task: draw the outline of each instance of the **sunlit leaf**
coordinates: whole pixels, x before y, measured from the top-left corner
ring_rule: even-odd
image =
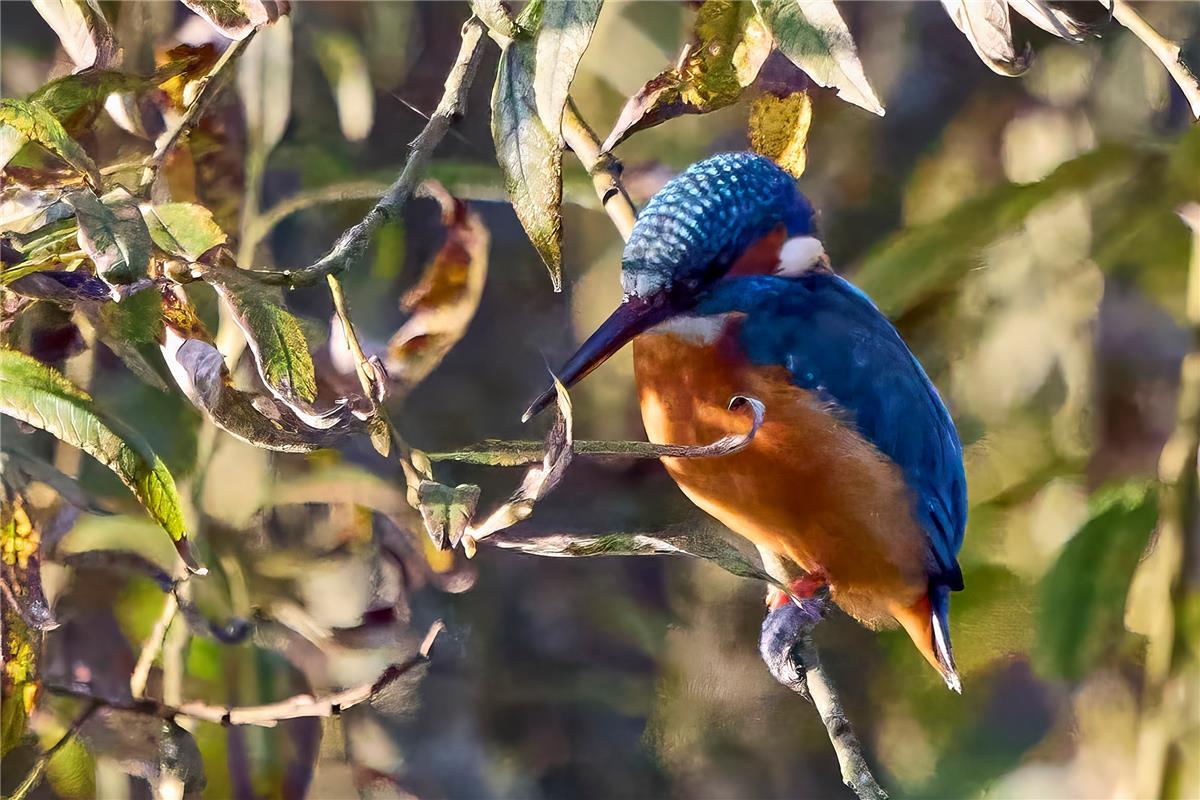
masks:
[[[1038,615],[1036,644],[1033,651],[1034,662],[1044,673],[1069,679],[1079,679],[1089,672],[1122,635],[1126,598],[1134,572],[1157,523],[1158,515],[1158,495],[1150,484],[1130,484],[1101,491],[1093,498],[1090,518],[1067,542],[1055,563],[1044,575],[1039,588],[1040,604]]]
[[[281,14],[286,14],[289,6],[288,1],[276,2],[272,0],[180,0],[190,9],[204,18],[222,34],[232,39],[239,40],[243,39],[256,29],[279,18]]]
[[[772,37],[751,4],[734,0],[706,0],[697,12],[691,41],[679,62],[646,83],[624,106],[613,129],[604,142],[603,149],[610,150],[637,131],[649,128],[683,114],[703,114],[732,104],[755,79],[772,48]]]
[[[982,61],[995,72],[1002,75],[1015,76],[1027,70],[1031,60],[1027,53],[1019,56],[1014,49],[1007,0],[941,0],[944,6],[957,27],[963,32]]]
[[[101,181],[98,169],[90,157],[76,141],[69,136],[62,124],[49,110],[39,104],[14,99],[2,98],[0,102],[0,170],[4,167],[28,141],[37,143],[62,160],[83,176],[92,186],[99,186]]]
[[[40,561],[41,540],[40,533],[27,511],[25,500],[20,492],[9,488],[6,475],[2,506],[0,510],[0,571],[8,598],[15,600],[18,613],[29,626],[41,630],[53,629],[58,624],[42,589]]]
[[[254,149],[267,153],[282,139],[290,117],[292,77],[292,28],[290,19],[284,18],[255,36],[241,56],[237,65],[237,86],[243,105],[250,142]]]
[[[884,109],[867,80],[852,37],[833,0],[753,0],[772,35],[779,50],[819,85],[836,89],[840,97],[878,115],[884,115]]]
[[[6,601],[0,607],[0,651],[3,657],[0,678],[3,690],[0,696],[0,755],[5,755],[25,739],[28,716],[33,712],[40,688],[38,680],[38,661],[39,643],[34,639],[35,634]]]
[[[473,12],[487,27],[491,31],[507,39],[514,39],[521,35],[522,31],[515,21],[505,0],[471,0],[471,7]]]
[[[142,204],[141,212],[154,244],[167,253],[194,262],[208,250],[227,241],[227,236],[215,222],[212,213],[205,207],[191,203],[165,203],[161,204]]]
[[[307,341],[297,319],[284,307],[282,292],[278,288],[265,286],[241,274],[238,269],[226,267],[213,267],[205,270],[203,277],[217,292],[233,313],[234,321],[242,331],[253,354],[261,377],[265,384],[279,399],[289,403],[311,403],[316,396],[315,372]]]
[[[103,68],[112,61],[117,52],[117,48],[112,29],[105,17],[97,0],[33,0],[33,5],[58,37],[64,49],[78,70],[94,67]]]
[[[64,442],[83,450],[112,471],[127,486],[155,520],[170,536],[181,556],[191,568],[196,566],[188,551],[181,502],[173,479],[166,467],[140,435],[123,425],[105,417],[96,408],[90,397],[57,372],[25,354],[7,349],[0,349],[0,412],[33,426],[45,430]]]
[[[1085,27],[1065,10],[1051,5],[1045,0],[1008,0],[1008,5],[1015,11],[1043,30],[1072,42],[1081,42],[1084,38]]]
[[[343,136],[350,141],[363,141],[370,133],[374,120],[374,90],[362,46],[347,34],[340,32],[316,32],[314,36],[315,52],[320,66],[331,86],[336,103],[338,120]]]
[[[579,64],[589,43],[600,12],[603,0],[561,0],[544,3],[541,22],[535,43],[534,92],[539,115],[546,129],[552,134],[559,134],[563,114],[571,84]]]
[[[501,55],[491,101],[492,111],[491,125],[498,161],[504,174],[506,190],[519,220],[548,268],[555,291],[561,291],[562,199],[562,149],[557,135],[552,135],[538,115],[533,86],[534,64],[534,44],[523,40],[513,40],[505,45]]]
[[[755,100],[749,122],[749,135],[751,148],[756,152],[769,157],[798,179],[802,175],[806,164],[806,143],[812,116],[811,102],[805,92],[797,92],[781,98],[767,92]]]
[[[402,308],[411,315],[388,342],[385,364],[389,377],[404,394],[423,380],[463,336],[478,307],[486,277],[489,235],[478,215],[454,198],[445,195],[443,199],[443,223],[446,227],[446,239],[439,251],[427,266],[419,281],[402,299]]]
[[[71,216],[74,210],[62,200],[62,193],[56,190],[36,191],[16,186],[12,186],[0,191],[0,233],[27,233]]]
[[[225,361],[180,289],[168,289],[163,292],[165,330],[161,350],[171,375],[184,394],[219,427],[234,436],[255,446],[282,452],[308,452],[332,445],[347,434],[361,430],[361,423],[344,404],[313,419],[322,427],[313,427],[308,419],[301,419],[288,405],[273,398],[239,390],[234,387]]]
[[[129,284],[147,275],[152,246],[152,241],[135,200],[124,188],[117,188],[100,199],[87,189],[71,192],[63,198],[75,209],[78,228],[78,244],[91,258],[100,277],[110,285]]]

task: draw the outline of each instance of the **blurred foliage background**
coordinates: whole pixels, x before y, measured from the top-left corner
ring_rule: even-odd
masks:
[[[989,72],[938,3],[858,2],[841,5],[886,116],[878,118],[815,87],[803,190],[813,200],[834,267],[864,287],[896,322],[950,404],[965,444],[972,515],[961,559],[967,590],[954,598],[955,640],[966,691],[951,696],[898,632],[872,633],[839,616],[820,627],[817,640],[882,784],[898,797],[1132,797],[1146,784],[1138,740],[1159,730],[1169,742],[1164,795],[1195,798],[1200,792],[1200,689],[1196,684],[1200,565],[1186,562],[1176,635],[1162,630],[1174,555],[1152,546],[1160,516],[1188,506],[1158,492],[1160,452],[1175,427],[1181,359],[1196,345],[1187,318],[1189,264],[1200,252],[1180,209],[1200,199],[1200,130],[1163,66],[1099,4],[1076,8],[1103,36],[1068,44],[1014,17],[1015,40],[1032,42],[1037,60],[1018,80]],[[843,796],[822,723],[802,701],[774,683],[756,653],[764,587],[687,558],[544,559],[486,548],[472,561],[434,549],[411,522],[400,475],[362,443],[304,456],[264,452],[213,430],[183,397],[142,383],[107,349],[87,356],[33,329],[34,346],[150,440],[179,482],[212,575],[188,583],[199,615],[251,620],[253,635],[233,645],[174,620],[149,680],[153,695],[247,705],[369,681],[413,647],[435,617],[448,625],[430,666],[337,718],[294,720],[267,730],[188,722],[189,734],[128,712],[99,714],[50,763],[38,797],[147,797],[170,775],[203,796],[708,797]],[[468,9],[464,3],[297,3],[281,40],[220,97],[170,169],[241,242],[239,265],[270,269],[312,263],[390,181],[439,97]],[[529,438],[518,417],[546,374],[618,301],[621,242],[577,163],[564,166],[564,292],[556,294],[505,197],[486,114],[497,49],[490,48],[470,96],[468,115],[438,150],[430,173],[479,213],[492,235],[487,282],[464,338],[406,399],[396,422],[413,445],[436,452],[488,437]],[[155,581],[66,558],[95,548],[126,549],[168,566],[174,551],[109,473],[4,419],[3,438],[52,458],[116,515],[71,517],[41,572],[62,627],[48,633],[41,672],[127,691],[129,675],[164,606]],[[584,118],[608,130],[628,97],[673,61],[696,13],[686,3],[608,2],[571,90]],[[537,509],[538,524],[574,530],[641,530],[701,519],[655,462],[577,462],[559,490]],[[436,205],[414,199],[401,223],[383,228],[365,266],[344,276],[347,296],[364,339],[385,343],[403,319],[398,302],[443,241]],[[748,99],[704,116],[683,116],[637,134],[616,150],[639,205],[672,174],[709,153],[747,147]],[[33,6],[2,2],[2,95],[23,98],[71,65]],[[145,75],[170,46],[214,41],[214,31],[180,5],[102,2],[131,63]],[[628,351],[573,392],[579,438],[641,439]],[[30,719],[30,735],[5,752],[2,783],[6,796],[79,711],[79,702],[44,693]],[[1194,3],[1138,3],[1144,17],[1200,64],[1200,9]],[[256,247],[245,242],[260,211],[323,186],[347,200],[315,203],[281,219]],[[322,291],[287,294],[312,344],[328,335],[332,307]],[[441,481],[480,483],[485,497],[506,495],[514,473],[443,464]],[[79,139],[114,161],[131,137],[104,114]],[[1153,679],[1156,636],[1174,641],[1170,695]],[[1186,514],[1173,521],[1194,556],[1197,521]],[[61,521],[57,500],[33,497],[34,513]],[[200,313],[215,324],[215,298],[195,292]],[[251,104],[273,121],[246,127]]]

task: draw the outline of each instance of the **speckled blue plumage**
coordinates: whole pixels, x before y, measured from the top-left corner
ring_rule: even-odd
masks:
[[[916,501],[915,513],[928,535],[936,562],[931,599],[936,605],[945,605],[945,590],[963,588],[956,557],[962,543],[966,520],[966,488],[961,446],[954,424],[938,393],[893,326],[864,293],[837,275],[822,271],[795,278],[764,275],[727,278],[717,282],[703,294],[693,314],[706,315],[739,312],[744,314],[738,339],[745,357],[754,365],[786,367],[796,385],[829,400],[877,448],[900,467]]]
[[[639,294],[639,288],[657,289],[679,286],[695,287],[723,272],[751,244],[783,222],[790,236],[809,235],[813,229],[813,209],[797,188],[794,178],[768,159],[750,152],[722,153],[692,165],[657,192],[639,215],[623,255],[623,273],[627,293]]]

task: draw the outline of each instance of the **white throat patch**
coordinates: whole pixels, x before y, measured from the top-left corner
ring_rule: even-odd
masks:
[[[672,318],[650,329],[651,334],[670,333],[691,344],[706,345],[713,343],[720,337],[729,318],[730,314],[720,314],[711,316],[689,316],[685,315]]]
[[[773,274],[789,277],[798,277],[820,266],[828,267],[829,262],[821,241],[814,237],[804,236],[787,239],[780,251],[779,263]]]

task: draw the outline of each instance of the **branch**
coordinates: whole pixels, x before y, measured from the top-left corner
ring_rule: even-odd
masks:
[[[81,728],[97,709],[99,704],[91,701],[86,707],[82,713],[78,715],[61,738],[38,758],[34,765],[21,783],[12,793],[11,800],[23,800],[34,789],[39,785],[51,759],[78,733]]]
[[[164,161],[180,138],[197,123],[215,96],[224,85],[224,81],[219,80],[230,64],[234,63],[257,32],[253,31],[243,39],[232,42],[226,49],[212,68],[200,81],[200,85],[191,103],[175,123],[159,137],[156,147],[144,171],[139,187],[139,194],[145,192],[153,182]]]
[[[593,131],[581,117],[573,100],[568,99],[562,122],[562,133],[565,140],[592,178],[594,187],[603,207],[624,240],[629,240],[637,214],[637,210],[621,182],[622,164],[611,153],[601,150],[601,142]]]
[[[93,706],[134,712],[169,720],[180,717],[227,726],[252,725],[262,727],[274,727],[277,723],[288,719],[337,716],[344,710],[369,700],[414,668],[427,661],[434,641],[445,627],[439,619],[430,627],[416,654],[402,662],[391,664],[373,681],[319,697],[301,694],[274,703],[255,706],[217,706],[198,701],[186,702],[176,706],[152,699],[114,698],[96,697],[85,690],[67,686],[47,686],[48,690],[57,694],[78,697],[91,701]]]
[[[361,221],[343,233],[328,253],[312,265],[303,269],[280,271],[274,282],[293,287],[312,286],[328,275],[338,275],[359,261],[364,255],[375,233],[385,222],[399,218],[405,203],[416,187],[435,149],[456,121],[465,113],[468,94],[484,50],[480,45],[485,31],[483,23],[473,16],[463,27],[460,50],[445,82],[443,95],[436,109],[421,132],[412,143],[409,158],[400,174],[381,199]]]
[[[1154,55],[1164,66],[1180,88],[1188,102],[1194,116],[1200,120],[1200,83],[1183,60],[1179,45],[1166,39],[1151,27],[1133,8],[1126,0],[1111,0],[1111,12],[1113,17],[1136,36]],[[1101,0],[1103,4],[1108,4],[1109,0]]]
[[[804,601],[799,606],[793,601],[768,614],[763,623],[760,641],[760,652],[772,675],[784,686],[800,694],[814,704],[826,729],[840,766],[843,782],[862,800],[885,800],[889,796],[877,783],[863,754],[862,747],[844,711],[837,689],[823,668],[811,636],[812,630],[825,616],[827,599],[819,596]]]

